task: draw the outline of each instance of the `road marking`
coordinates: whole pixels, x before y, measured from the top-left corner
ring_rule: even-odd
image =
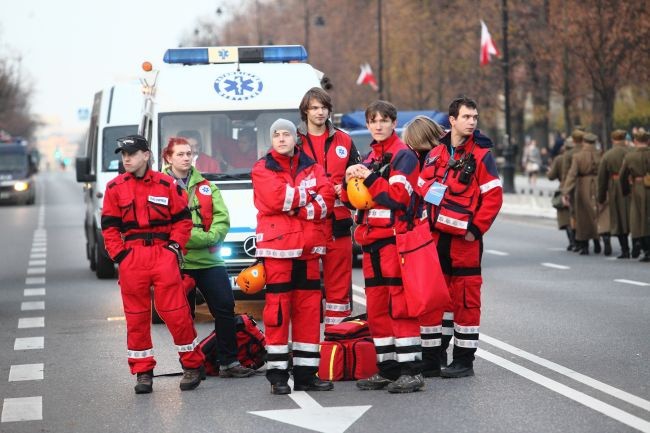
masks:
[[[24,296],[28,297],[31,296],[44,296],[45,294],[45,288],[35,288],[31,289],[24,289]]]
[[[33,253],[31,254],[30,255],[30,259],[37,259],[46,258],[46,254],[44,253]]]
[[[284,423],[293,425],[314,431],[325,433],[343,433],[367,411],[372,406],[368,405],[360,406],[323,407],[305,391],[294,391],[288,395],[300,408],[298,409],[293,409],[258,411],[250,411],[249,413]],[[293,382],[289,379],[289,385],[293,387]]]
[[[35,266],[46,266],[46,260],[30,260],[28,263],[29,268],[30,267]]]
[[[44,247],[38,247],[36,248],[32,248],[31,252],[34,253],[45,253],[47,249]]]
[[[43,310],[45,309],[45,302],[43,301],[30,301],[26,302],[22,302],[21,305],[21,311]]]
[[[107,321],[125,321],[125,316],[110,316],[112,317],[107,317]]]
[[[42,398],[40,395],[35,397],[11,398],[5,398],[0,422],[8,422],[25,421],[42,420]]]
[[[650,432],[650,422],[603,402],[542,375],[499,356],[493,354],[485,351],[479,348],[475,354],[484,359],[510,371],[551,390],[605,415],[631,427],[644,432]]]
[[[365,294],[365,290],[363,287],[353,284],[352,286],[352,290],[355,292],[366,295]]]
[[[563,270],[567,270],[571,268],[568,266],[551,263],[545,262],[543,263],[541,263],[541,265],[546,267]]]
[[[44,317],[30,317],[26,318],[19,318],[18,325],[18,329],[36,328],[40,327],[44,327]]]
[[[46,270],[46,268],[44,267],[35,267],[33,268],[28,268],[27,271],[27,275],[40,275],[45,274]]]
[[[46,247],[47,246],[47,242],[45,240],[41,241],[37,241],[35,240],[32,244],[32,248]]]
[[[46,278],[44,277],[27,277],[25,281],[25,284],[28,285],[33,285],[38,284],[40,285],[45,284],[46,280]]]
[[[530,353],[484,334],[480,334],[480,340],[491,345],[556,372],[621,400],[641,408],[650,412],[650,401],[644,399],[599,381],[553,362]]]
[[[508,256],[509,254],[509,253],[496,250],[492,250],[491,249],[487,250],[484,250],[484,252],[490,254],[500,256]]]
[[[10,382],[15,381],[19,381],[42,380],[44,377],[44,363],[38,364],[32,364],[14,365],[10,366],[9,378],[8,381]]]
[[[19,350],[23,350],[44,349],[44,339],[45,338],[42,336],[37,337],[15,338],[14,349],[15,351]]]
[[[616,279],[613,281],[621,283],[634,285],[641,286],[650,286],[650,284],[648,283],[631,280],[623,279]]]

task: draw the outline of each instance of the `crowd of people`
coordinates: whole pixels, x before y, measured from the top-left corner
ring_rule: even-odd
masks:
[[[598,149],[598,136],[578,127],[564,142],[553,159],[547,175],[550,180],[560,180],[560,187],[554,199],[559,229],[566,231],[568,242],[567,250],[588,256],[592,242],[594,253],[609,256],[613,253],[610,237],[617,237],[620,247],[619,259],[638,259],[642,262],[650,262],[650,149],[648,145],[650,135],[644,128],[635,128],[630,146],[626,130],[614,130],[611,135],[611,148],[605,152]]]
[[[396,133],[397,107],[386,101],[374,101],[365,110],[366,125],[373,139],[368,155],[361,156],[348,135],[331,124],[333,105],[329,94],[317,87],[306,92],[299,106],[301,122],[297,127],[287,119],[277,119],[270,127],[271,148],[253,164],[251,174],[257,218],[257,256],[265,268],[266,288],[263,320],[268,356],[265,374],[274,395],[292,393],[289,378],[293,374],[293,390],[330,391],[334,384],[317,376],[320,354],[322,301],[324,328],[335,326],[351,315],[352,237],[362,248],[368,324],[376,353],[377,373],[356,383],[359,390],[387,390],[391,393],[410,393],[425,387],[424,377],[460,378],[474,375],[473,362],[478,345],[481,309],[483,235],[490,229],[504,198],[490,139],[478,131],[478,105],[466,96],[453,100],[449,107],[450,131],[421,115],[407,124],[401,140]],[[163,152],[165,166],[162,173],[151,170],[151,151],[143,136],[130,136],[117,140],[125,171],[107,185],[101,223],[109,255],[119,266],[121,291],[127,326],[127,356],[132,375],[137,375],[135,393],[152,393],[155,363],[150,332],[152,286],[156,308],[172,334],[183,368],[181,390],[195,389],[205,377],[203,359],[187,298],[188,289],[196,287],[203,295],[215,320],[221,377],[247,377],[255,373],[237,362],[232,289],[218,250],[229,228],[229,215],[218,188],[203,178],[196,166],[201,137],[184,130],[182,136],[170,138]],[[414,296],[406,284],[398,237],[418,227],[426,231],[439,258],[423,264],[417,272],[438,271],[441,297],[413,313]],[[348,182],[361,182],[368,194],[367,207],[355,209],[347,190]],[[453,336],[452,363],[446,360]]]

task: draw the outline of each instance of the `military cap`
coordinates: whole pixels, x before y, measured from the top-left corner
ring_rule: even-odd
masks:
[[[643,142],[648,142],[650,137],[650,134],[643,128],[639,128],[635,134],[634,133],[634,138],[636,141]]]
[[[565,139],[564,143],[564,147],[567,149],[572,149],[574,146],[574,142],[572,138],[573,137],[569,137]]]
[[[572,132],[571,137],[574,142],[581,142],[583,139],[585,132],[579,129],[576,129]]]
[[[595,134],[591,133],[585,133],[583,139],[584,142],[590,143],[592,144],[597,142],[598,138]]]
[[[626,136],[626,131],[621,129],[616,129],[618,130],[614,130],[611,134],[611,139],[617,141],[625,140]]]

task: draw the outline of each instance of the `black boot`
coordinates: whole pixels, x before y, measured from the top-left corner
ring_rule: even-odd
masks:
[[[440,376],[443,378],[459,378],[463,377],[474,376],[473,364],[475,348],[462,348],[454,345],[453,352],[453,361],[448,367],[441,370]]]
[[[639,238],[633,238],[632,241],[632,247],[631,258],[636,259],[638,258],[641,252],[641,239]]]
[[[628,240],[628,236],[626,235],[619,235],[617,236],[621,249],[621,255],[618,256],[617,259],[629,259],[630,257],[630,253]]]
[[[442,351],[440,346],[436,346],[434,347],[423,347],[422,352],[422,373],[424,377],[436,377],[440,376],[441,362],[441,353]],[[446,352],[445,355],[446,358]]]
[[[294,390],[299,391],[331,391],[334,387],[332,381],[324,381],[320,379],[314,375],[306,380],[300,382],[294,381]]]
[[[582,255],[589,255],[589,241],[587,240],[583,241],[577,241],[579,254]]]
[[[602,237],[604,246],[604,250],[603,252],[605,256],[610,256],[612,253],[611,241],[611,237],[610,234],[603,234],[601,235]]]
[[[646,236],[646,237],[641,238],[641,246],[644,252],[643,256],[641,257],[639,261],[642,262],[650,262],[650,236]]]
[[[567,251],[572,251],[575,247],[575,232],[569,227],[568,226],[565,230],[569,241],[569,245],[567,247]]]
[[[594,253],[596,254],[600,254],[602,250],[601,247],[600,242],[598,238],[594,238],[596,239],[593,239],[594,247]],[[587,249],[588,247],[588,240],[587,242]]]

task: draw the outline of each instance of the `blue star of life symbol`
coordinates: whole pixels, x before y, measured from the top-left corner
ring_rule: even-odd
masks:
[[[225,90],[227,92],[233,92],[237,95],[242,95],[246,91],[251,92],[254,90],[251,85],[253,81],[250,79],[244,79],[244,77],[238,76],[233,80],[225,80],[226,85]]]
[[[223,60],[225,60],[229,55],[229,51],[225,49],[220,49],[218,52],[218,56]]]
[[[225,74],[219,77],[215,80],[214,87],[217,93],[224,98],[235,101],[239,101],[248,100],[257,96],[262,92],[263,84],[259,78],[253,74],[245,72],[238,71]]]

